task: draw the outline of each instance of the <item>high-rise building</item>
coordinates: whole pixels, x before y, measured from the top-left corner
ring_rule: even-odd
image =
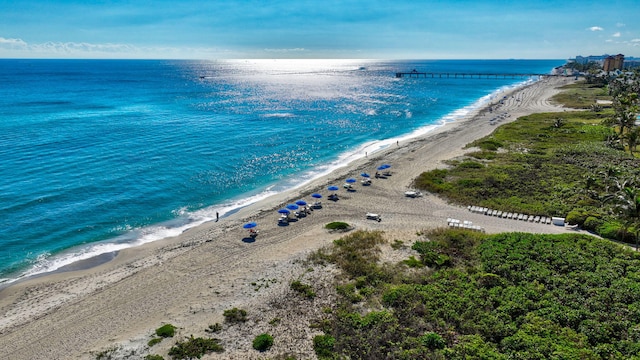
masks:
[[[604,59],[603,66],[603,70],[607,72],[617,70],[621,70],[623,69],[624,59],[624,55],[620,54],[613,56],[608,56]]]

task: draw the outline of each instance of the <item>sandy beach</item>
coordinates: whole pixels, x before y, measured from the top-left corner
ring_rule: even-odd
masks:
[[[206,355],[204,359],[263,359],[287,352],[301,359],[314,358],[311,339],[320,332],[309,328],[309,320],[322,314],[316,312],[331,301],[329,281],[334,275],[333,269],[310,271],[303,261],[310,253],[344,235],[325,231],[324,225],[333,221],[344,221],[361,230],[382,230],[389,241],[400,240],[407,244],[418,239],[418,233],[424,229],[446,226],[447,217],[471,221],[489,233],[516,231],[539,233],[559,233],[573,231],[564,227],[492,217],[469,212],[466,207],[452,205],[432,195],[415,198],[404,197],[414,178],[424,171],[445,166],[442,161],[470,152],[464,146],[474,140],[489,134],[499,125],[531,113],[567,110],[551,103],[548,99],[559,91],[558,87],[574,81],[564,77],[549,77],[530,85],[500,94],[496,99],[503,99],[503,104],[492,104],[492,109],[482,108],[462,120],[446,124],[421,137],[401,142],[367,156],[297,189],[271,197],[246,207],[231,215],[190,230],[177,237],[122,251],[110,260],[89,268],[83,266],[21,282],[0,291],[0,359],[95,359],[98,352],[116,348],[119,358],[142,358],[149,353],[165,354],[178,338],[189,336],[211,336],[204,331],[209,325],[224,322],[223,311],[235,307],[247,309],[249,319],[247,323],[227,327],[214,337],[220,338],[225,353]],[[278,209],[301,198],[312,203],[310,193],[321,192],[323,208],[287,226],[278,226]],[[373,175],[381,163],[392,164],[390,177],[372,180],[371,186],[354,185],[355,192],[347,192],[341,187],[345,179],[367,172]],[[289,289],[289,283],[297,278],[313,284],[319,295],[309,307]],[[154,330],[167,322],[179,327],[177,338],[163,341],[148,351],[147,344]],[[261,354],[251,348],[253,337],[267,331],[277,340],[270,351]],[[253,243],[247,240],[247,231],[241,225],[255,220],[259,234]],[[411,249],[385,253],[390,261],[399,261],[411,255]],[[340,186],[338,202],[326,199],[328,185]],[[365,213],[379,213],[383,221],[366,220]]]

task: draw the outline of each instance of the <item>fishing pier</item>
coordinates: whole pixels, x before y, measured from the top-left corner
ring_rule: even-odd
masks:
[[[396,78],[450,78],[473,79],[507,79],[526,78],[535,77],[558,76],[560,75],[532,73],[451,73],[421,72],[414,70],[410,72],[396,72]]]

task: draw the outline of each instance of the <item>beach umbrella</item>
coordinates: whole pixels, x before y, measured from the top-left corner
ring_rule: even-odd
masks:
[[[329,186],[328,189],[330,191],[335,191],[339,190],[339,187],[337,186]]]
[[[282,209],[278,210],[278,213],[283,214],[289,215],[288,214],[291,212],[287,209]]]
[[[298,205],[294,204],[288,204],[286,207],[287,209],[292,210],[296,210],[300,207]]]
[[[244,223],[243,228],[248,229],[249,229],[253,228],[257,226],[257,223],[255,222],[250,222],[245,224]]]
[[[362,175],[360,176],[368,178],[371,176],[367,173],[364,172],[360,174]]]
[[[294,203],[300,206],[305,206],[308,204],[303,200],[299,200]]]
[[[347,181],[345,182],[350,183],[354,183],[358,181],[354,178],[349,178],[345,180]]]
[[[392,166],[389,164],[384,164],[380,166],[381,168],[386,169],[390,168]]]
[[[382,170],[386,170],[387,168],[383,166],[380,166],[376,169],[381,171]]]
[[[322,198],[322,195],[318,193],[314,193],[311,195],[312,197],[317,199]]]

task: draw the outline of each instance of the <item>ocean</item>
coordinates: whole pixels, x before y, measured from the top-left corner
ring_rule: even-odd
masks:
[[[457,119],[494,99],[498,91],[536,79],[516,78],[477,79],[461,78],[395,78],[396,71],[468,73],[547,73],[566,62],[562,60],[429,60],[395,61],[357,60],[242,60],[208,61],[136,60],[56,60],[0,59],[0,284],[58,269],[74,262],[175,235],[200,224],[230,214],[241,207],[312,180],[354,160]]]

